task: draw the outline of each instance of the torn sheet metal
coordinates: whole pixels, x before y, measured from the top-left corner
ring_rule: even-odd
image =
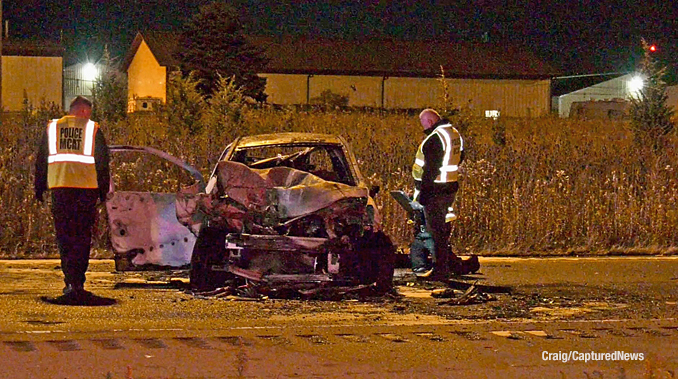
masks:
[[[180,267],[189,264],[191,255],[196,238],[193,232],[177,220],[175,204],[176,194],[165,194],[142,192],[113,192],[106,204],[110,228],[110,239],[116,255],[123,255],[132,266],[152,265]]]
[[[219,189],[226,195],[248,208],[266,209],[270,207],[275,207],[279,219],[293,218],[315,212],[345,198],[368,198],[368,189],[325,180],[308,172],[282,166],[266,169],[252,169],[241,163],[228,161],[219,162],[217,173]]]
[[[200,214],[193,212],[193,217],[181,224],[177,218],[176,199],[178,194],[117,190],[111,180],[111,186],[106,203],[110,233],[110,239],[115,255],[116,269],[120,271],[142,269],[152,266],[186,267],[189,263],[194,245],[203,220]],[[205,187],[204,180],[200,172],[178,158],[154,148],[119,145],[113,145],[108,147],[112,153],[131,152],[151,154],[178,166],[187,171],[195,181],[193,185],[181,189],[182,199],[204,191]],[[188,201],[181,204],[185,208],[196,207],[196,201]]]
[[[498,300],[494,296],[480,291],[474,282],[474,284],[467,288],[465,292],[458,297],[452,297],[442,301],[438,302],[438,305],[468,305],[481,303]]]
[[[272,285],[303,283],[317,283],[330,282],[332,281],[331,277],[326,274],[265,274],[259,271],[245,269],[235,266],[229,266],[228,271],[240,277],[257,282],[266,283]]]
[[[271,235],[258,235],[254,236],[247,234],[236,235],[232,235],[228,237],[228,241],[233,243],[242,248],[261,250],[267,250],[284,251],[304,253],[319,253],[323,249],[323,245],[328,241],[326,238],[306,237],[283,236]]]

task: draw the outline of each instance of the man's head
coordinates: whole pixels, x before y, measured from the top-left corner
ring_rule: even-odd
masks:
[[[82,96],[77,96],[71,101],[69,110],[69,114],[75,116],[89,119],[91,117],[92,109],[92,102],[88,99]]]
[[[434,109],[427,108],[422,111],[419,115],[420,122],[424,130],[428,130],[432,128],[434,124],[441,120],[440,115]]]

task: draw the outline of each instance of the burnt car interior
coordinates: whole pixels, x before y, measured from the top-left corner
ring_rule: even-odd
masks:
[[[357,185],[346,161],[341,147],[329,144],[323,145],[315,144],[311,146],[307,145],[274,145],[251,147],[236,150],[233,156],[233,161],[242,163],[253,169],[264,169],[276,167],[287,167],[308,172],[325,180],[350,185]]]

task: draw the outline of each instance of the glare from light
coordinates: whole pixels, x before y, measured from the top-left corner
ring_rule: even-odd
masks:
[[[643,90],[644,85],[644,81],[642,77],[638,76],[634,76],[627,83],[629,94],[634,97],[638,97],[640,92]]]
[[[92,63],[87,62],[82,68],[82,75],[84,80],[90,81],[94,81],[98,76],[98,70],[96,66]]]

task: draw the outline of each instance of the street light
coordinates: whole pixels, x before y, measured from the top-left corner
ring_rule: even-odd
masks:
[[[644,81],[642,77],[638,75],[631,77],[627,83],[628,92],[631,97],[639,97],[640,93],[643,89],[644,85]]]
[[[93,81],[98,77],[99,73],[97,68],[93,63],[87,62],[89,63],[84,64],[82,68],[82,76],[84,80],[89,81]]]

